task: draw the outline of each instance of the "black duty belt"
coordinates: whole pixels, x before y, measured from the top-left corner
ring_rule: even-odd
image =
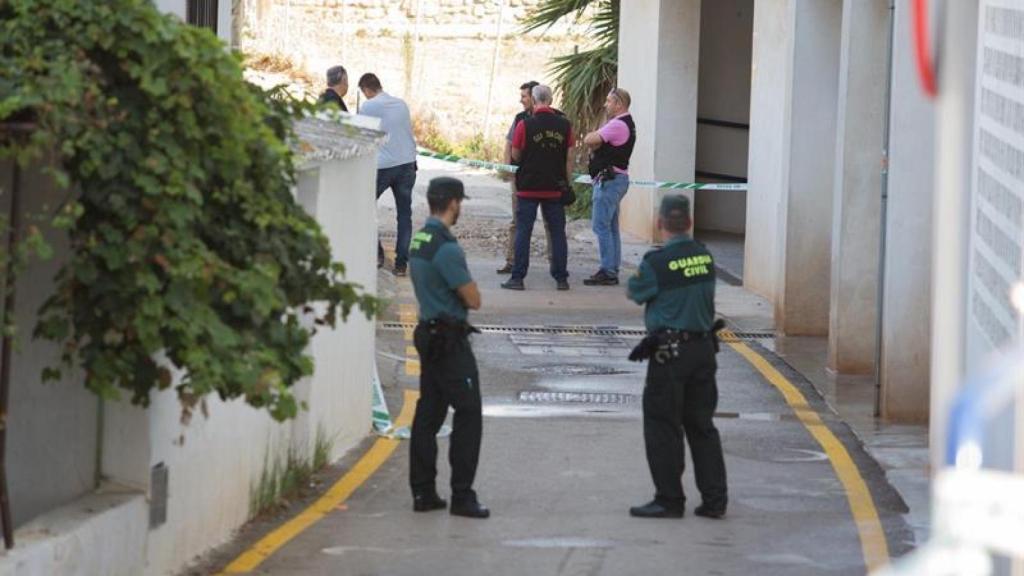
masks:
[[[719,350],[719,342],[717,333],[725,327],[725,322],[719,318],[714,323],[711,331],[702,332],[668,329],[661,329],[649,334],[632,350],[629,356],[630,361],[641,361],[653,358],[660,363],[664,363],[673,358],[678,358],[680,345],[693,342],[712,341],[716,354]]]
[[[477,328],[465,321],[452,318],[443,317],[419,322],[414,332],[414,342],[421,359],[437,360],[454,349],[457,344],[465,341],[471,333],[481,333]]]

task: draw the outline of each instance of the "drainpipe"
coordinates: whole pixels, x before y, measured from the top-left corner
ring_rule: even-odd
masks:
[[[879,253],[876,317],[875,383],[875,399],[874,414],[876,418],[882,416],[882,361],[884,348],[883,339],[884,332],[883,328],[886,269],[885,265],[887,249],[887,215],[889,190],[890,132],[892,97],[892,78],[894,65],[895,17],[895,0],[890,0],[889,11],[889,40],[887,60],[887,71],[885,93],[884,122],[881,164]]]
[[[11,549],[14,545],[12,519],[6,471],[6,445],[12,353],[13,346],[12,337],[9,331],[4,330],[0,352],[0,417],[0,520],[2,524],[4,542],[7,549]],[[14,248],[20,227],[20,185],[21,175],[19,166],[16,159],[13,163],[13,180],[6,250],[9,259],[4,281],[5,294],[4,303],[4,324],[10,324],[9,320],[15,315],[15,265]]]

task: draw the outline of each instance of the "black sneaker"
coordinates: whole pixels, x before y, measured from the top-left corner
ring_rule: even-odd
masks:
[[[415,512],[426,512],[443,509],[447,507],[447,501],[441,498],[435,493],[431,494],[414,495],[413,508]]]
[[[645,518],[683,518],[684,512],[682,508],[678,509],[669,508],[655,501],[652,501],[642,506],[630,507],[630,515],[634,517]]]
[[[521,291],[525,290],[525,286],[523,280],[515,278],[510,278],[509,280],[501,284],[500,287],[504,289]]]
[[[567,280],[563,279],[564,280],[556,280],[556,289],[559,291],[566,291],[570,290],[570,286]]]
[[[405,265],[399,266],[396,265],[393,271],[394,276],[399,277],[403,277],[407,276],[407,268]]]
[[[702,504],[693,511],[698,516],[715,519],[719,519],[725,516],[725,507],[711,507],[705,504]]]
[[[502,275],[507,275],[511,274],[513,267],[512,263],[506,263],[504,266],[496,270],[497,274]]]
[[[481,505],[476,499],[467,501],[457,502],[453,500],[450,510],[450,514],[454,516],[459,516],[471,518],[482,519],[489,518],[490,514],[489,509]]]
[[[584,279],[583,284],[589,286],[613,286],[619,284],[618,277],[607,273],[604,270],[600,270],[589,278]]]

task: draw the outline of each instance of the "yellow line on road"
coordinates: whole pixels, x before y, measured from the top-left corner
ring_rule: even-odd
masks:
[[[419,377],[421,373],[421,365],[418,358],[418,354],[414,346],[406,346],[406,357],[404,369],[407,376]],[[401,322],[406,325],[411,325],[416,323],[417,319],[416,307],[411,304],[401,304],[399,307],[399,317]],[[413,330],[406,327],[404,337],[405,341],[412,341],[413,337]]]
[[[400,440],[389,438],[379,438],[350,471],[337,482],[321,497],[309,507],[293,518],[265,536],[249,549],[240,555],[225,568],[222,574],[245,574],[255,569],[279,549],[346,501],[392,454],[399,445]],[[411,423],[419,393],[414,390],[406,390],[404,394],[403,406],[400,414],[396,420],[395,426],[407,426]]]
[[[870,492],[859,470],[844,446],[824,423],[799,390],[762,356],[742,342],[730,342],[729,345],[746,359],[773,385],[777,388],[800,421],[825,452],[838,478],[844,487],[849,505],[859,536],[864,559],[869,571],[889,563],[889,552],[884,532]]]

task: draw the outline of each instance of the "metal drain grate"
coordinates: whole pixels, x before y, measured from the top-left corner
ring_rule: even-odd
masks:
[[[629,404],[634,403],[640,398],[635,395],[616,393],[568,392],[534,391],[521,391],[518,396],[519,402],[536,403],[573,403],[596,404]]]
[[[463,231],[455,234],[456,240],[489,240],[496,237],[497,233],[482,232],[478,231],[468,232]],[[382,231],[377,234],[380,239],[393,240],[397,240],[397,233],[393,231]]]
[[[632,372],[627,370],[623,370],[595,364],[546,364],[523,367],[521,371],[540,374],[547,376],[604,376],[628,374]]]
[[[643,338],[646,334],[646,329],[635,327],[600,326],[561,326],[557,325],[537,326],[475,325],[482,333],[491,334],[529,334],[599,336],[612,336],[632,338]],[[775,332],[746,331],[744,332],[731,332],[731,337],[723,337],[722,340],[727,342],[732,341],[755,339],[770,339],[775,338]],[[416,323],[386,321],[379,324],[380,328],[386,330],[406,330],[415,329]]]

